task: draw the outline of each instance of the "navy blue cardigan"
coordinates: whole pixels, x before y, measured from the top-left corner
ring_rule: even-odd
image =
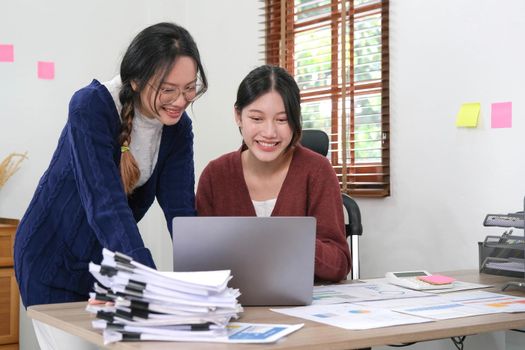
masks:
[[[170,233],[172,217],[195,215],[193,144],[192,122],[185,112],[177,125],[163,127],[157,163],[151,177],[128,198],[124,192],[119,173],[120,149],[118,138],[120,131],[120,120],[114,101],[105,86],[94,80],[91,84],[75,93],[70,102],[68,120],[62,132],[48,169],[41,178],[32,200],[17,229],[14,252],[16,276],[24,305],[86,300],[95,280],[88,271],[89,261],[100,263],[102,247],[125,253],[138,261],[151,267],[155,267],[151,254],[144,245],[136,223],[142,218],[156,197],[164,213]]]

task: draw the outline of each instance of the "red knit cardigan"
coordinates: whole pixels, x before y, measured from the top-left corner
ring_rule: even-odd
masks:
[[[351,258],[344,231],[344,223],[342,207],[342,201],[337,177],[328,159],[299,145],[293,150],[294,154],[287,175],[281,188],[273,211],[271,216],[314,216],[317,221],[315,264],[315,276],[317,280],[337,281],[345,279],[350,270]],[[241,159],[241,149],[224,155],[210,162],[202,173],[199,180],[196,198],[196,205],[199,216],[256,216],[255,212],[243,174]]]

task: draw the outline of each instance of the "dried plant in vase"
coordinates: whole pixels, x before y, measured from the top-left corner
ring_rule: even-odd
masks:
[[[23,153],[12,153],[7,156],[0,164],[0,190],[4,186],[8,179],[19,169],[20,165],[23,160],[28,158],[27,156],[27,152]]]

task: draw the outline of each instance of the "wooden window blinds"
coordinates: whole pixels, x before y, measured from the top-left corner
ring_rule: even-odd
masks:
[[[297,0],[293,1],[275,0],[266,0],[264,9],[266,18],[265,49],[266,63],[283,66],[294,76],[301,90],[303,129],[323,129],[330,137],[330,160],[339,177],[342,191],[354,196],[383,197],[390,195],[389,136],[389,89],[388,0]]]

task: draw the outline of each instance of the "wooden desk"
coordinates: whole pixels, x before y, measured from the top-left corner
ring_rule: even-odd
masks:
[[[525,313],[509,314],[495,314],[446,320],[420,324],[400,326],[358,331],[351,331],[289,316],[273,312],[264,307],[247,307],[241,316],[240,322],[269,323],[305,323],[305,327],[277,343],[268,345],[252,344],[193,343],[173,342],[122,342],[111,345],[111,349],[219,349],[328,349],[356,349],[382,345],[424,341],[458,336],[520,328],[525,328]],[[101,334],[91,328],[92,315],[84,311],[86,302],[49,305],[39,305],[28,308],[29,317],[36,319],[88,340],[102,347],[103,342]],[[445,274],[456,277],[458,280],[496,285],[491,291],[500,291],[501,287],[509,278],[505,277],[480,274],[476,271],[463,271],[445,272]],[[509,290],[509,294],[525,296],[525,291]]]

